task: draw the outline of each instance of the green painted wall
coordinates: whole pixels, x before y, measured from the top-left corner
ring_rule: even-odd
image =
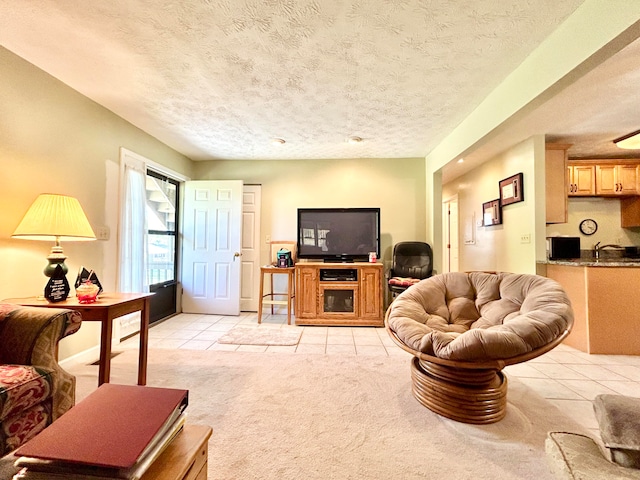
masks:
[[[94,229],[105,226],[110,228],[110,239],[106,241],[63,243],[71,281],[81,265],[95,269],[106,290],[115,291],[117,270],[117,245],[119,198],[119,148],[124,147],[188,176],[192,173],[193,162],[127,122],[6,49],[0,47],[0,165],[0,253],[3,263],[0,273],[0,299],[40,295],[48,279],[42,274],[52,243],[10,239],[11,235],[30,205],[40,193],[59,193],[77,197]],[[65,358],[97,344],[99,323],[85,322],[78,333],[63,340],[60,346],[60,357]]]

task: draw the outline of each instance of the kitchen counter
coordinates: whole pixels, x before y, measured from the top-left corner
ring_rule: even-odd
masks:
[[[574,327],[564,343],[584,352],[595,354],[607,354],[640,355],[640,337],[637,333],[640,325],[640,259],[607,258],[595,259],[587,259],[538,262],[538,273],[559,282],[567,293],[571,301],[574,312]]]
[[[582,266],[599,267],[640,267],[640,258],[631,258],[623,257],[621,258],[599,258],[601,259],[590,258],[555,260],[549,260],[538,263],[549,265]]]

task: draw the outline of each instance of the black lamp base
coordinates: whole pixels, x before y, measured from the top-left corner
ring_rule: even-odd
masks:
[[[65,276],[68,272],[68,268],[65,263],[64,263],[67,257],[63,253],[62,246],[56,245],[51,248],[51,251],[47,258],[49,263],[45,268],[43,272],[47,277],[53,277],[54,274],[58,265],[62,267],[62,272]]]

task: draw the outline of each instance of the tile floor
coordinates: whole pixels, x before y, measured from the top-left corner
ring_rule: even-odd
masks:
[[[392,342],[383,328],[357,327],[286,326],[286,315],[263,315],[263,325],[304,330],[297,346],[258,346],[219,344],[216,340],[230,329],[239,324],[257,324],[257,313],[243,313],[239,317],[195,314],[179,314],[150,328],[150,348],[247,351],[268,353],[277,352],[330,355],[335,354],[376,355],[382,356],[399,355],[409,355]],[[504,371],[512,377],[516,377],[595,435],[599,436],[591,401],[596,395],[602,393],[619,394],[640,397],[640,356],[608,355],[590,355],[567,346],[561,345],[552,351],[528,362],[507,367]],[[122,348],[137,348],[137,335],[120,344]]]

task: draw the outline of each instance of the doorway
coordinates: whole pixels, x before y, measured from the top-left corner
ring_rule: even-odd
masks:
[[[458,198],[456,194],[455,196],[443,202],[443,224],[442,229],[444,250],[443,248],[443,272],[455,272],[459,270],[459,229],[458,206]]]
[[[243,185],[241,181],[218,182],[214,181],[198,181],[185,183],[187,195],[193,196],[193,201],[185,201],[185,213],[194,220],[185,221],[184,268],[182,274],[183,287],[183,312],[200,313],[215,312],[221,314],[237,315],[241,311],[257,311],[258,307],[261,248],[260,238],[261,204],[261,185]],[[235,250],[232,263],[226,268],[213,268],[220,273],[215,281],[224,282],[231,290],[221,299],[216,299],[207,293],[211,288],[198,288],[195,278],[199,276],[199,282],[209,281],[206,271],[214,267],[206,264],[209,256],[206,252],[213,247],[208,246],[206,230],[210,228],[208,218],[218,218],[219,214],[212,215],[213,207],[204,205],[204,198],[211,196],[204,190],[215,191],[221,188],[227,191],[227,207],[231,205],[231,209],[224,208],[222,217],[228,220],[216,228],[225,232],[223,236],[239,240],[240,256]],[[241,221],[231,218],[237,209],[238,187],[241,187]],[[229,275],[239,266],[240,280],[239,286]],[[195,202],[197,189],[201,200]],[[232,290],[237,284],[237,291]],[[196,236],[202,237],[197,241]]]
[[[242,261],[240,307],[241,311],[257,312],[258,308],[260,278],[261,236],[260,228],[261,212],[261,185],[244,185],[243,190],[242,213],[243,218],[242,225],[242,244],[241,257]]]
[[[154,294],[150,301],[150,325],[177,313],[177,277],[178,253],[180,248],[178,230],[178,217],[180,209],[179,182],[155,171],[148,169],[146,177],[146,219],[147,225],[146,246],[147,260],[146,264],[149,287],[149,291]]]

